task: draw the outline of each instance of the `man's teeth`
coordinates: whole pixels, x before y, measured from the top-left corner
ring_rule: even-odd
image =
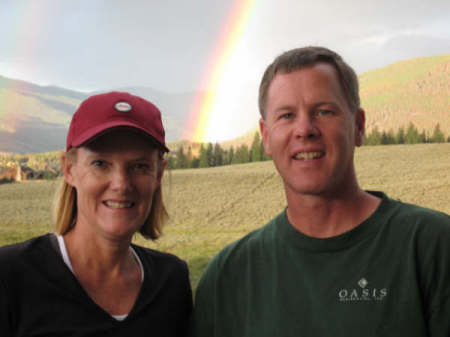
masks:
[[[108,201],[103,202],[109,207],[114,208],[128,208],[132,206],[133,204],[133,202],[122,202]]]
[[[323,155],[323,153],[321,152],[299,152],[301,153],[297,153],[295,156],[296,159],[310,160],[322,157]]]

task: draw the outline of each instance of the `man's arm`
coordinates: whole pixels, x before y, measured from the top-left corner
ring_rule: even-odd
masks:
[[[214,280],[215,276],[213,270],[214,269],[213,265],[209,265],[202,277],[199,283],[196,291],[193,314],[191,318],[190,331],[189,337],[215,337],[214,328],[214,290],[215,284]]]
[[[436,240],[421,243],[426,255],[425,262],[428,271],[426,281],[429,286],[426,292],[430,299],[428,306],[428,322],[429,336],[434,337],[450,337],[450,216],[440,213],[437,220],[439,231]]]

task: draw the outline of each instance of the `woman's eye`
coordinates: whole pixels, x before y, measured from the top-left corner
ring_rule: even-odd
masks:
[[[101,167],[105,166],[105,162],[102,160],[93,160],[95,161],[91,161],[93,162],[90,164],[96,167]]]
[[[136,163],[134,166],[135,169],[140,170],[148,170],[150,166],[148,165],[150,164],[142,163]]]

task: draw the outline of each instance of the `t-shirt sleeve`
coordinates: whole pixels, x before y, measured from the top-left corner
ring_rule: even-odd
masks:
[[[438,238],[433,243],[428,241],[428,247],[433,253],[428,263],[429,271],[428,276],[430,287],[428,292],[431,299],[430,303],[428,324],[430,337],[450,337],[450,217],[443,215],[440,219],[441,229],[438,233]]]
[[[214,307],[213,302],[214,296],[215,276],[215,266],[213,263],[208,266],[206,271],[202,276],[196,290],[193,314],[191,318],[190,331],[189,337],[214,337]]]
[[[431,314],[429,322],[430,337],[450,337],[450,296],[447,295],[447,297],[443,299],[443,301],[441,305],[435,308]],[[450,280],[447,281],[450,282]]]

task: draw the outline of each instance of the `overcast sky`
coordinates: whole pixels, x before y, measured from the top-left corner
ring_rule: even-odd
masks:
[[[127,86],[145,86],[169,93],[208,89],[205,80],[212,55],[217,51],[219,38],[232,8],[232,0],[0,0],[0,75],[46,85],[50,84],[83,91],[102,90]],[[263,71],[273,58],[285,50],[304,45],[323,45],[338,51],[359,73],[408,58],[450,53],[450,0],[255,0],[240,40],[240,46],[234,52],[235,82],[248,90],[255,91]]]

